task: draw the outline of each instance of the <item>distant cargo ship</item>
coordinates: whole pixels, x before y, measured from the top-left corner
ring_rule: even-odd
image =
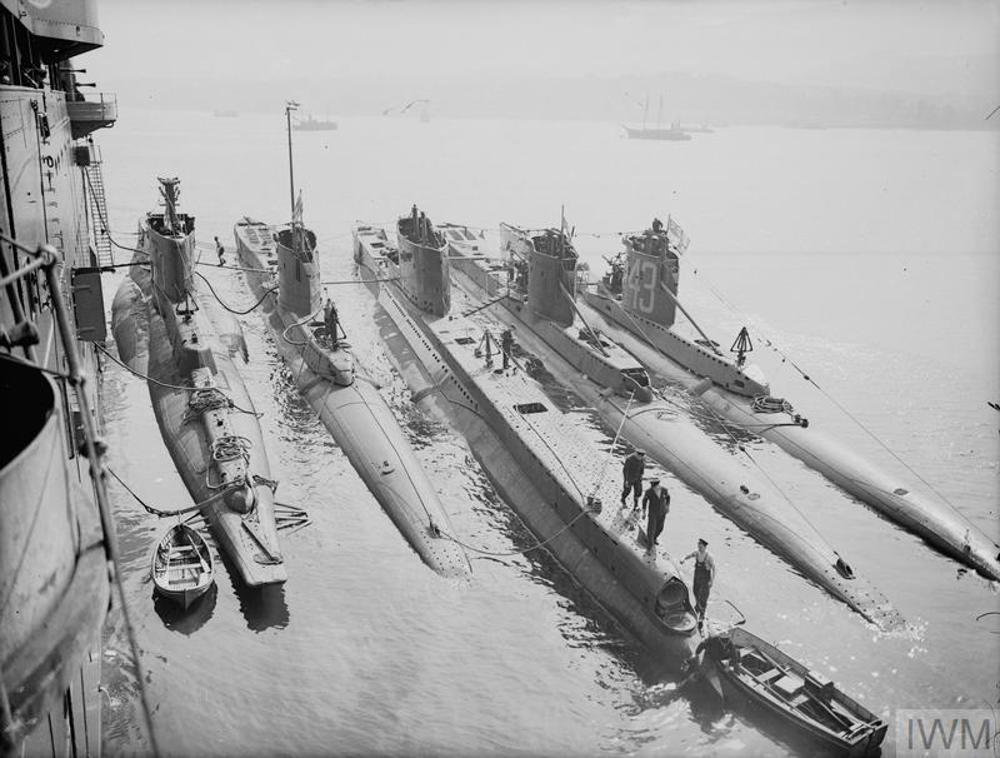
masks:
[[[339,129],[336,121],[325,119],[316,119],[310,115],[292,125],[293,129],[301,131],[331,131]]]

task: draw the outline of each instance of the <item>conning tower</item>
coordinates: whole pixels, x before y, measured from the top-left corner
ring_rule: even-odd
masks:
[[[573,246],[564,234],[550,229],[532,238],[533,247],[528,258],[528,309],[533,316],[550,320],[564,327],[573,326],[575,313],[572,302],[575,295],[575,274],[578,255]]]
[[[180,180],[176,178],[159,178],[160,191],[164,204],[164,212],[147,214],[147,225],[152,237],[152,244],[147,248],[152,266],[154,287],[173,304],[185,302],[193,285],[195,220],[193,216],[179,213],[177,209]]]
[[[316,242],[315,233],[294,221],[290,227],[280,230],[276,236],[278,256],[279,303],[282,308],[303,318],[320,310],[322,303],[321,285],[317,261],[315,256]]]
[[[667,234],[655,225],[641,234],[629,235],[623,239],[626,254],[625,275],[622,285],[622,305],[628,313],[646,318],[665,327],[673,326],[676,311],[675,300],[678,289],[679,266],[677,253],[670,246]],[[668,290],[674,297],[667,294],[664,289]]]
[[[450,288],[449,269],[446,240],[434,227],[430,219],[413,205],[410,215],[400,218],[397,224],[399,255],[400,286],[403,292],[421,311],[443,317],[450,309]]]

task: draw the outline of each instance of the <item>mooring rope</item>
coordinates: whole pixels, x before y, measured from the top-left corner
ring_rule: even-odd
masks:
[[[585,515],[595,509],[589,505],[584,505],[580,513],[568,522],[559,530],[544,540],[538,541],[533,545],[523,549],[502,552],[490,551],[470,545],[445,532],[435,525],[431,527],[434,533],[444,539],[452,541],[466,549],[479,554],[494,557],[510,557],[524,554],[545,546],[568,530],[580,519]]]
[[[200,393],[208,391],[218,392],[224,396],[229,407],[240,412],[260,418],[263,413],[245,409],[236,404],[233,400],[224,394],[219,387],[195,387],[166,383],[138,371],[127,365],[98,343],[91,343],[114,362],[137,377],[168,389],[180,390],[191,393]]]
[[[216,301],[226,310],[236,315],[247,315],[259,307],[265,300],[270,295],[280,289],[277,285],[267,289],[254,305],[245,310],[238,310],[233,308],[223,301],[214,288],[209,279],[196,270],[194,273],[205,282]]]

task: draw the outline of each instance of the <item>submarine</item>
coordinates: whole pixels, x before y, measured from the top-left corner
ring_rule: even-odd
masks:
[[[900,629],[906,622],[883,594],[863,578],[856,575],[846,560],[822,536],[800,510],[701,431],[685,422],[676,408],[653,397],[647,373],[637,359],[608,340],[585,320],[575,301],[577,253],[564,230],[549,229],[531,232],[501,223],[502,246],[513,254],[514,266],[485,257],[468,228],[449,224],[441,230],[448,242],[450,263],[455,282],[508,324],[517,325],[520,340],[546,359],[546,368],[593,407],[610,428],[620,428],[622,437],[678,476],[744,530],[800,572],[883,630]],[[613,356],[617,374],[607,368]]]
[[[472,567],[464,550],[455,542],[438,539],[429,526],[434,523],[451,531],[450,522],[436,492],[379,389],[352,352],[334,301],[323,297],[319,253],[315,233],[304,225],[301,192],[296,196],[293,166],[291,113],[297,106],[289,102],[285,109],[289,153],[290,223],[279,229],[245,216],[234,225],[236,249],[245,278],[264,309],[264,318],[298,388],[388,516],[427,566],[443,576],[469,576]]]
[[[321,299],[319,253],[313,232],[297,221],[281,230],[246,217],[235,224],[234,233],[240,263],[253,293],[264,300],[265,319],[298,388],[389,517],[426,565],[444,576],[466,576],[472,571],[467,555],[457,543],[436,538],[429,525],[435,524],[450,531],[452,527],[435,491],[378,388],[353,355],[339,320],[324,319],[324,304]]]
[[[805,420],[786,399],[772,397],[770,387],[759,368],[745,362],[745,351],[737,351],[736,359],[724,355],[679,301],[680,256],[689,242],[677,223],[670,218],[665,229],[658,221],[643,233],[623,235],[624,250],[612,260],[606,277],[583,290],[584,309],[592,318],[599,313],[610,339],[636,355],[648,369],[683,386],[726,422],[770,441],[829,479],[835,485],[944,553],[992,580],[1000,579],[1000,546],[939,495],[921,492],[899,477],[882,470]],[[689,320],[703,339],[692,341],[674,328],[677,309]]]
[[[567,415],[558,409],[504,347],[498,324],[485,314],[463,315],[452,310],[447,243],[428,218],[414,210],[399,220],[395,245],[382,228],[360,223],[353,230],[354,256],[378,303],[383,340],[419,406],[447,422],[465,438],[476,460],[537,541],[524,551],[543,548],[629,633],[666,667],[678,673],[687,671],[701,637],[687,587],[674,560],[665,552],[655,555],[638,542],[632,521],[603,503],[617,503],[618,485],[612,454],[598,451]],[[442,539],[452,538],[441,529]]]
[[[284,583],[288,576],[278,541],[274,509],[275,489],[255,407],[233,360],[236,333],[223,327],[227,322],[212,299],[200,292],[194,280],[195,248],[195,217],[178,211],[179,179],[159,178],[164,212],[150,213],[140,222],[136,249],[129,272],[115,296],[112,309],[112,327],[121,360],[135,372],[146,376],[155,416],[164,441],[179,474],[222,549],[227,553],[243,582],[250,586]]]

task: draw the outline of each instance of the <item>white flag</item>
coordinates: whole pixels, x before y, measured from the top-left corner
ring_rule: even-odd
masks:
[[[668,216],[667,229],[667,235],[670,242],[679,255],[683,254],[689,245],[690,240],[682,228],[672,217]]]
[[[302,192],[300,191],[293,207],[293,223],[298,224],[302,224],[303,208]]]

